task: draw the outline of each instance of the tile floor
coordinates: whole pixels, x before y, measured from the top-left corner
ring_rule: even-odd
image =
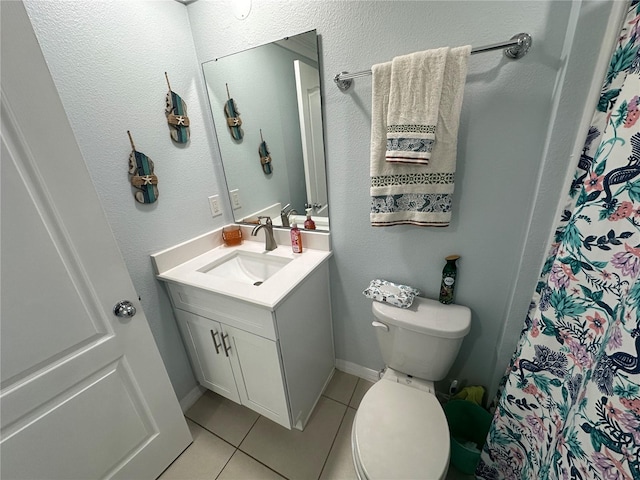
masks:
[[[333,378],[317,405],[304,431],[288,430],[244,407],[236,404],[212,392],[208,391],[185,413],[194,441],[165,471],[158,480],[182,479],[187,480],[262,480],[281,479],[302,480],[357,479],[352,462],[350,440],[352,422],[361,399],[372,383],[337,370]],[[472,479],[457,472],[451,466],[447,479],[452,480]]]

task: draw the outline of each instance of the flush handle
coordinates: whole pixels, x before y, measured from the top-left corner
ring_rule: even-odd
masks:
[[[389,331],[389,327],[385,324],[377,321],[373,321],[372,324],[374,327],[383,329],[386,333],[387,332]]]
[[[115,305],[113,309],[113,313],[117,316],[127,318],[133,317],[136,313],[136,309],[130,301],[126,300],[122,300]]]

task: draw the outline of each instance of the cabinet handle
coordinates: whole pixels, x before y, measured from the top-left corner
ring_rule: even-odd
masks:
[[[224,334],[224,332],[221,336],[223,345],[224,347],[224,352],[227,357],[229,357],[229,356],[228,352],[231,350],[230,341],[228,347],[226,341],[225,343],[225,338],[229,339],[228,338],[228,334]]]
[[[210,330],[212,338],[216,352],[216,354],[218,354],[220,353],[219,349],[221,346],[218,342],[216,338],[216,335],[219,333],[212,330]]]

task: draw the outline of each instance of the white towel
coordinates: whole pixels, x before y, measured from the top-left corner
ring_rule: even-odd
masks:
[[[387,117],[391,77],[391,62],[372,66],[372,113],[371,142],[371,192],[372,201],[370,218],[372,226],[385,226],[403,224],[410,224],[422,226],[447,226],[451,218],[451,200],[454,189],[454,179],[457,149],[457,133],[467,68],[467,62],[471,46],[452,48],[448,53],[443,80],[443,85],[435,134],[437,139],[428,165],[405,165],[386,161],[387,127]]]
[[[450,49],[447,47],[395,57],[392,62],[387,119],[387,134],[386,161],[410,164],[428,164],[436,138],[436,129],[447,56]]]

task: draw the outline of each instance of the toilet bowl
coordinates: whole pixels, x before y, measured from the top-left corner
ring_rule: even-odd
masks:
[[[384,375],[363,397],[354,419],[351,442],[354,464],[359,480],[422,479],[437,480],[446,478],[450,453],[450,435],[444,411],[435,396],[434,382],[445,378],[459,351],[463,339],[470,330],[471,314],[469,307],[457,305],[443,305],[433,300],[417,297],[410,308],[402,309],[384,303],[374,302],[372,307],[377,337],[386,367]]]
[[[362,399],[354,420],[351,437],[353,460],[359,480],[396,479],[442,479],[446,477],[449,462],[450,446],[448,426],[444,413],[433,391],[433,383],[423,382],[387,369],[383,378],[372,386]]]

